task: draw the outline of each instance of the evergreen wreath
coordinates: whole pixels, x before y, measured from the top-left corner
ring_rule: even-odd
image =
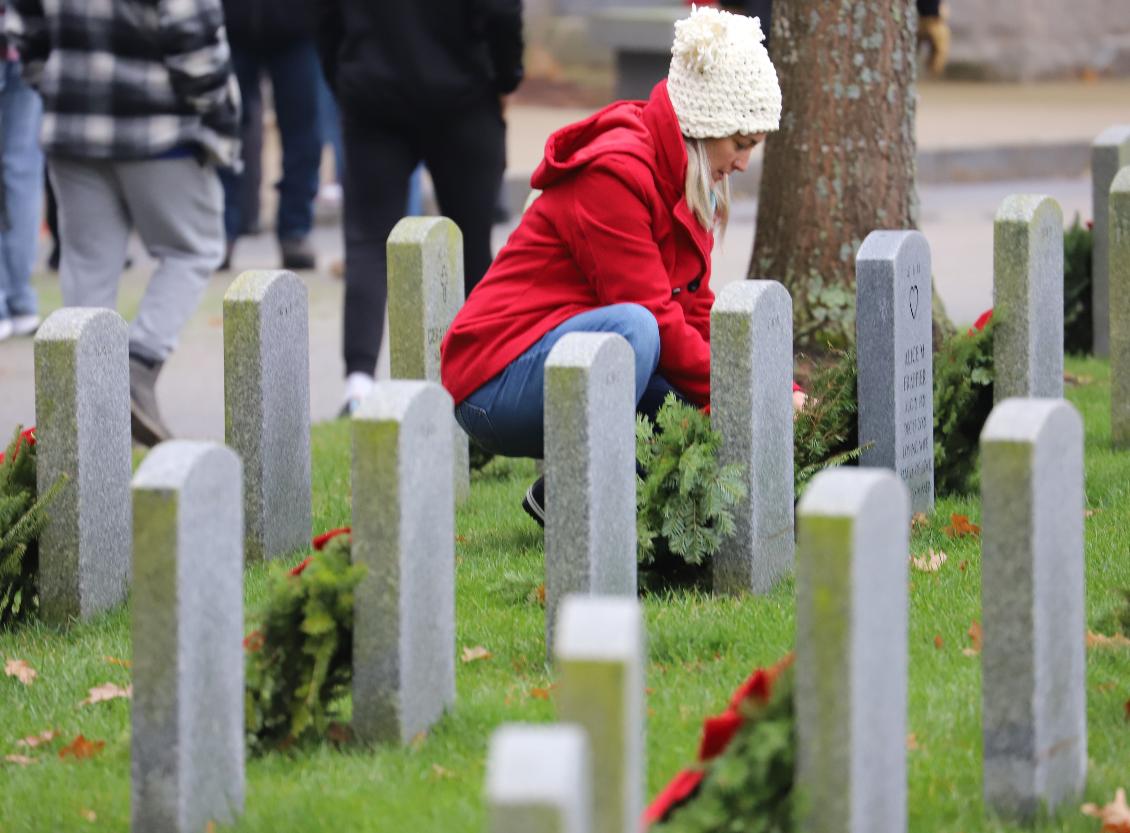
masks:
[[[290,570],[276,574],[268,602],[259,617],[260,626],[247,635],[243,644],[247,653],[245,713],[247,743],[253,754],[284,748],[309,739],[326,736],[339,714],[333,705],[349,692],[352,675],[352,650],[354,591],[364,575],[365,566],[352,564],[348,530],[336,530],[315,540],[315,548],[321,550]]]
[[[744,468],[736,464],[719,466],[718,453],[722,441],[721,434],[712,427],[709,416],[693,406],[681,401],[673,394],[669,394],[657,413],[654,426],[646,417],[638,416],[636,426],[637,461],[644,474],[637,477],[637,534],[639,563],[646,565],[676,555],[689,565],[701,565],[718,550],[722,543],[736,529],[731,508],[747,494],[742,478]]]
[[[30,428],[23,432],[17,427],[12,440],[0,458],[0,629],[7,629],[30,618],[37,609],[38,538],[48,518],[46,510],[63,486],[64,479],[60,477],[42,497],[37,494],[36,446],[35,429]]]

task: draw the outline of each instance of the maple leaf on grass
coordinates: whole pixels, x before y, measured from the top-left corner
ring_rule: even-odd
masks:
[[[980,622],[975,620],[971,624],[967,632],[971,642],[971,647],[963,649],[963,653],[967,656],[976,656],[980,654],[982,647],[982,628]]]
[[[1100,819],[1102,823],[1101,833],[1130,833],[1130,808],[1127,804],[1125,790],[1119,787],[1116,791],[1114,801],[1101,807],[1091,803],[1085,804],[1081,807],[1081,812],[1085,815]]]
[[[460,660],[464,663],[468,663],[476,661],[489,659],[494,655],[484,647],[480,646],[469,647],[465,646],[462,651]]]
[[[911,531],[921,528],[924,529],[929,527],[929,518],[926,513],[921,512],[917,512],[912,515],[911,524]]]
[[[88,697],[79,703],[79,705],[90,705],[101,702],[121,698],[131,699],[132,695],[132,683],[123,688],[111,683],[106,683],[102,685],[90,688]]]
[[[958,538],[970,535],[975,537],[980,535],[982,528],[978,525],[970,522],[968,516],[956,513],[951,514],[951,523],[943,527],[943,531],[949,538]]]
[[[58,754],[61,759],[65,759],[69,756],[73,757],[77,760],[81,760],[93,757],[102,751],[105,746],[105,741],[98,740],[94,741],[88,740],[81,733],[69,744],[60,750]]]
[[[35,679],[38,672],[33,668],[23,659],[7,659],[4,668],[5,675],[14,677],[21,683],[25,685],[30,686]]]

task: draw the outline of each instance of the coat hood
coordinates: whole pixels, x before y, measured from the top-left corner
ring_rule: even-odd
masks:
[[[678,197],[683,192],[687,162],[686,147],[667,90],[667,83],[664,79],[656,85],[648,101],[622,101],[611,104],[586,119],[567,126],[553,133],[547,141],[543,160],[530,179],[532,187],[543,190],[602,156],[614,153],[636,157],[654,171],[663,191],[668,198]]]

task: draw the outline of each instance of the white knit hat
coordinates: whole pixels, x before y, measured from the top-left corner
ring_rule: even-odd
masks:
[[[777,75],[763,44],[764,39],[758,18],[734,14],[710,7],[693,7],[690,16],[675,23],[675,34],[668,80],[668,91],[683,134],[692,138],[722,138],[737,134],[753,134],[778,130],[780,121],[781,95]]]

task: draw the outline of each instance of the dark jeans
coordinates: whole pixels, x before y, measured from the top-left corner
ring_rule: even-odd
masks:
[[[279,50],[266,51],[232,47],[232,59],[242,98],[246,134],[249,120],[261,114],[260,74],[265,71],[271,80],[275,111],[282,147],[282,177],[278,185],[279,195],[276,229],[279,240],[304,239],[310,233],[313,223],[313,203],[317,193],[322,144],[319,117],[318,86],[321,82],[321,69],[314,41],[299,42]],[[225,230],[229,240],[236,239],[247,225],[243,216],[245,200],[241,199],[243,175],[226,169],[221,175],[225,194]]]
[[[404,215],[410,177],[420,161],[425,163],[432,179],[440,212],[458,225],[463,235],[465,289],[468,294],[484,275],[492,259],[490,235],[493,213],[505,162],[505,129],[497,99],[491,98],[466,111],[432,121],[394,126],[366,124],[345,109],[343,121],[347,176],[344,182],[345,281],[343,350],[347,374],[353,372],[374,373],[383,332],[383,319],[387,295],[386,241],[394,226]]]
[[[574,316],[547,333],[507,366],[504,370],[475,391],[455,408],[456,420],[465,431],[489,452],[509,456],[542,458],[544,443],[544,365],[553,347],[562,337],[573,332],[614,333],[623,336],[632,348],[635,358],[635,395],[637,412],[653,419],[667,394],[673,392],[683,399],[657,371],[660,352],[659,330],[654,316],[640,305],[626,303],[602,307]]]

